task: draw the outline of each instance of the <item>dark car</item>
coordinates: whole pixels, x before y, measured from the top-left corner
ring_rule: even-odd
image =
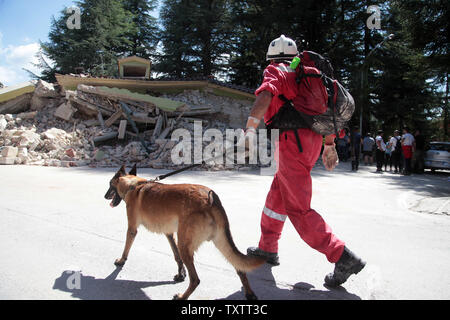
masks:
[[[425,167],[434,171],[438,169],[450,170],[450,142],[430,142],[429,147],[425,155]]]

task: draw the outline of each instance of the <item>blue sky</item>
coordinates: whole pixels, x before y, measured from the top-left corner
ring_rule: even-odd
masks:
[[[34,71],[38,71],[29,63],[35,61],[35,55],[39,48],[39,41],[47,41],[51,23],[52,16],[58,17],[62,9],[73,6],[75,1],[69,0],[0,0],[0,82],[6,85],[12,85],[29,80],[28,74],[21,68],[26,68]]]

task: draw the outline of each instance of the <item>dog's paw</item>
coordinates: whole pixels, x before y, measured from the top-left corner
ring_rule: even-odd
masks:
[[[117,259],[114,263],[115,266],[119,267],[123,267],[125,265],[126,259],[125,260],[123,259]]]
[[[184,281],[186,276],[182,274],[178,274],[174,276],[173,280],[176,282],[182,282]]]
[[[182,295],[181,294],[177,294],[175,295],[174,295],[172,300],[183,300],[182,297]]]

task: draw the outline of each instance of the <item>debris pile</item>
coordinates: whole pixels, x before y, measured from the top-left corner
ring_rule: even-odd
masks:
[[[182,167],[172,163],[171,152],[178,142],[170,140],[173,130],[184,128],[194,137],[194,121],[202,121],[202,131],[212,128],[218,129],[225,135],[225,130],[230,128],[230,121],[242,125],[241,117],[249,112],[252,102],[217,96],[208,91],[190,90],[175,94],[156,95],[142,94],[123,89],[89,86],[80,84],[74,91],[64,90],[57,85],[39,81],[35,86],[34,92],[21,95],[5,103],[0,103],[0,164],[14,164],[71,167],[75,166],[110,167],[137,163],[138,167],[146,167],[158,169],[176,169]],[[220,170],[225,166],[217,165],[209,169]],[[20,101],[20,108],[10,101]],[[246,166],[235,166],[238,169]]]

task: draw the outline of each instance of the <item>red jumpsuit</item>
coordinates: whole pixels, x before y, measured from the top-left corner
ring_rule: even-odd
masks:
[[[289,218],[302,239],[311,247],[326,255],[329,262],[336,263],[340,258],[343,252],[345,243],[337,238],[321,216],[310,207],[312,192],[312,182],[310,173],[320,155],[323,140],[322,136],[309,129],[299,129],[298,132],[303,150],[301,154],[293,131],[288,131],[281,134],[276,147],[279,159],[278,166],[270,191],[267,197],[261,220],[261,238],[259,244],[259,248],[265,251],[273,253],[278,253],[278,243],[286,218]],[[255,94],[257,95],[263,91],[270,91],[274,97],[264,117],[266,122],[275,114],[284,103],[278,96],[282,94],[288,99],[293,99],[297,94],[298,86],[296,82],[296,73],[288,65],[273,63],[264,70],[264,79],[262,84]]]

